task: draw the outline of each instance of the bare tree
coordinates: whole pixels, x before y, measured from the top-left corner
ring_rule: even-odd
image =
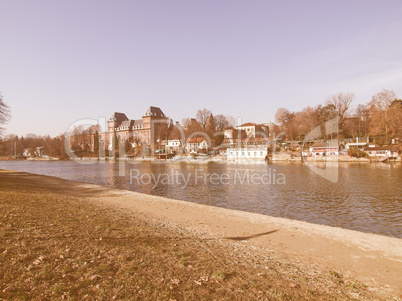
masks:
[[[316,114],[315,109],[309,106],[305,108],[298,114],[298,118],[297,118],[303,134],[306,134],[314,129],[318,124],[318,122]]]
[[[378,135],[385,136],[386,139],[393,137],[399,134],[402,126],[402,106],[396,100],[397,98],[394,91],[384,90],[374,95],[370,103],[370,113],[371,117],[370,126],[370,134],[374,135]]]
[[[11,112],[9,106],[3,101],[3,97],[0,92],[0,124],[3,124],[9,121],[11,117]],[[3,129],[4,128],[0,127],[0,134]]]
[[[189,118],[183,118],[181,122],[181,123],[183,127],[183,128],[187,129],[190,125],[191,123],[191,119]]]
[[[296,113],[290,112],[288,109],[284,108],[279,108],[276,113],[275,116],[275,121],[281,125],[282,130],[286,130],[286,136],[287,140],[294,140],[298,135],[298,131],[297,126],[294,121],[295,121],[295,117]]]
[[[229,115],[227,115],[226,118],[227,122],[228,120],[228,125],[225,127],[235,127],[236,125],[236,120],[233,116]]]
[[[369,106],[366,104],[358,104],[355,110],[355,116],[358,117],[363,118],[369,115]]]
[[[201,126],[197,120],[192,118],[184,118],[182,121],[183,127],[187,136],[195,132],[198,132],[203,130]]]
[[[370,109],[369,105],[365,104],[358,104],[355,110],[355,115],[358,119],[359,135],[367,136],[368,132],[368,128],[370,117]]]
[[[208,121],[211,114],[211,111],[205,108],[201,109],[203,110],[198,110],[196,115],[196,119],[201,126],[204,131]]]
[[[336,115],[335,109],[334,105],[330,104],[328,104],[324,106],[320,104],[315,108],[315,113],[317,120],[318,124],[320,124],[320,125],[331,119],[333,119]]]
[[[350,107],[351,104],[354,98],[354,94],[352,93],[347,93],[339,92],[341,93],[334,94],[328,97],[327,96],[326,103],[328,105],[332,105],[336,113],[338,114],[339,118],[339,128],[341,132],[344,128],[344,124],[345,120],[348,115]]]
[[[292,123],[292,132],[295,137],[300,139],[302,138],[310,132],[317,126],[317,120],[314,108],[310,107],[305,107],[302,111],[294,113],[295,115],[294,119]]]
[[[276,113],[275,116],[275,121],[285,128],[288,126],[289,126],[295,115],[285,108],[279,108]]]
[[[215,130],[218,132],[225,130],[223,129],[229,126],[229,122],[225,116],[221,114],[219,114],[214,117],[215,126]]]
[[[97,125],[93,125],[89,127],[88,128],[87,130],[88,134],[93,134],[97,132],[99,133],[102,132],[102,128],[98,123]]]

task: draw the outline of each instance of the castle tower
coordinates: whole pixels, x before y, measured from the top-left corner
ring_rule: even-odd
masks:
[[[167,127],[167,118],[160,108],[156,107],[150,106],[142,118],[143,118],[143,127],[146,132],[148,142],[149,140],[152,154],[155,150],[155,144],[159,138],[161,140],[166,139],[166,135],[164,132]]]
[[[115,134],[116,128],[120,126],[123,121],[127,121],[128,120],[127,116],[123,113],[115,112],[110,118],[107,122],[108,126],[108,148],[110,151],[113,145],[113,139]]]

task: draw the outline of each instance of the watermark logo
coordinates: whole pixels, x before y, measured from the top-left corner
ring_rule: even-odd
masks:
[[[229,161],[250,164],[272,160],[279,143],[283,141],[286,134],[283,130],[278,136],[269,137],[269,131],[260,126],[253,129],[249,128],[247,124],[242,124],[241,117],[237,119],[238,127],[214,134],[214,138],[220,137],[225,143],[216,144],[214,139],[204,131],[193,131],[186,137],[186,130],[178,124],[173,125],[176,137],[170,140],[168,132],[169,126],[167,121],[162,119],[150,120],[147,124],[135,125],[121,125],[115,128],[112,120],[106,121],[105,116],[98,119],[80,119],[70,125],[65,134],[65,152],[73,160],[81,164],[90,164],[112,160],[118,161],[118,175],[122,177],[126,176],[127,164],[137,164],[149,159],[154,164],[162,163],[167,164],[177,161],[196,163],[206,163],[214,156],[219,155],[220,159],[213,162],[225,164]],[[301,161],[313,172],[333,183],[338,182],[338,140],[339,118],[336,117],[315,128],[304,137],[301,147]],[[219,184],[224,185],[228,181],[234,184],[241,184],[246,183],[260,185],[286,183],[285,178],[281,176],[276,178],[274,173],[263,174],[251,173],[246,168],[242,175],[237,169],[235,175],[219,174],[195,173],[188,179],[182,174],[161,174],[157,175],[145,174],[137,174],[138,170],[130,169],[130,181],[135,180],[142,183],[175,183],[179,186],[179,179],[185,188],[189,180],[193,178],[197,183]],[[98,153],[98,157],[91,160],[84,160],[76,153],[84,148],[91,150],[94,154]],[[312,141],[316,141],[326,136],[325,142],[317,149],[309,145]],[[304,152],[308,144],[311,149],[307,157]],[[168,161],[169,152],[174,150],[174,156],[170,156]],[[323,169],[321,161],[326,162]]]
[[[218,185],[222,186],[227,185],[286,185],[286,176],[282,173],[277,173],[276,169],[270,168],[265,173],[253,172],[249,169],[235,169],[233,173],[206,173],[204,169],[195,169],[195,171],[186,174],[179,170],[171,168],[169,172],[161,173],[145,173],[138,169],[130,169],[130,185],[152,185],[152,189],[154,189],[160,185],[174,185],[182,189],[186,188],[189,184],[196,185]]]
[[[305,144],[313,140],[326,136],[327,140],[316,147],[312,146],[309,152],[311,156],[303,158],[304,152],[302,152],[302,158],[305,165],[311,170],[323,178],[333,183],[338,182],[339,172],[339,142],[338,138],[339,126],[339,118],[338,116],[315,128],[307,134],[303,140],[303,144],[302,149],[304,149]],[[319,167],[321,162],[316,162],[325,160],[324,168]],[[314,161],[313,156],[318,160]]]

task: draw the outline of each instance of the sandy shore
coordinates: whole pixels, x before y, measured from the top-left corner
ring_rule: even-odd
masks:
[[[402,243],[401,239],[326,226],[250,213],[175,200],[128,191],[112,189],[100,186],[63,180],[51,177],[35,175],[29,175],[39,181],[45,190],[51,187],[57,187],[65,193],[89,199],[97,204],[141,216],[154,222],[203,239],[210,239],[221,240],[232,245],[236,249],[246,250],[255,256],[265,256],[284,264],[290,264],[310,275],[333,271],[351,279],[355,279],[367,285],[368,290],[379,294],[396,298],[402,298]],[[0,171],[4,174],[10,171]],[[16,174],[24,173],[12,172]]]
[[[402,240],[396,238],[292,220],[192,203],[128,191],[107,190],[108,195],[97,200],[105,204],[133,211],[159,221],[165,221],[181,227],[191,232],[195,232],[205,237],[224,238],[229,238],[254,250],[257,254],[264,253],[283,262],[296,264],[302,269],[315,269],[321,272],[333,270],[357,279],[376,290],[386,291],[401,296],[402,293]],[[81,184],[93,189],[95,185]]]

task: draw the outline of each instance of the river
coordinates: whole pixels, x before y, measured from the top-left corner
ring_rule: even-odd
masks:
[[[287,163],[270,165],[220,164],[211,162],[203,164],[180,162],[142,162],[135,164],[108,162],[85,164],[69,161],[0,161],[0,168],[53,176],[65,179],[84,182],[156,195],[203,204],[304,221],[372,233],[402,238],[402,164],[374,164],[340,163],[335,166],[337,177],[336,181],[329,181],[303,163]]]

